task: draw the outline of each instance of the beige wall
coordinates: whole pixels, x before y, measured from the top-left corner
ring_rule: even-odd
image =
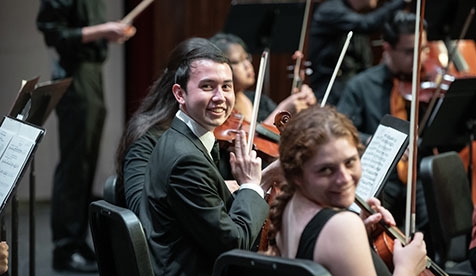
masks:
[[[47,48],[43,42],[42,36],[36,29],[35,20],[40,0],[5,0],[0,2],[0,117],[7,115],[23,79],[30,79],[36,76],[40,76],[40,82],[50,81],[50,67]],[[113,171],[113,158],[116,145],[122,131],[124,114],[124,45],[111,45],[108,60],[104,67],[106,99],[108,112],[94,189],[95,194],[102,195],[102,189],[104,181]],[[47,132],[39,147],[35,156],[36,188],[36,200],[47,200],[51,197],[53,172],[58,161],[58,140],[56,127],[56,115],[53,113],[44,126]],[[116,20],[122,17],[122,1],[116,0],[105,0],[107,7],[109,20]],[[20,199],[28,199],[29,191],[29,169],[18,186],[18,194]]]

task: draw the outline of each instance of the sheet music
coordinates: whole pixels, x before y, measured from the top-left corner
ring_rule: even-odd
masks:
[[[0,128],[0,204],[2,205],[14,186],[28,160],[29,157],[39,137],[43,134],[44,130],[34,127],[22,122],[6,117],[5,118]]]
[[[391,127],[380,124],[377,129],[361,158],[362,170],[362,175],[356,190],[357,195],[366,200],[371,197],[375,196],[379,189],[383,184],[384,177],[389,170],[395,158],[398,154],[407,137],[407,135]],[[349,209],[360,212],[360,208],[354,203]]]

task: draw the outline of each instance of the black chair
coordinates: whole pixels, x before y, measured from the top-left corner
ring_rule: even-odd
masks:
[[[99,272],[100,276],[152,276],[153,272],[150,254],[144,232],[141,224],[136,215],[130,210],[114,205],[103,200],[99,200],[91,203],[89,207],[90,223],[90,227],[97,259]]]
[[[117,190],[117,176],[115,175],[110,175],[106,180],[103,191],[103,199],[110,203],[118,206],[125,207],[121,205],[120,206],[116,188]]]
[[[297,276],[330,276],[331,274],[321,265],[310,260],[298,259],[292,259],[270,256],[259,253],[239,249],[235,249],[221,254],[217,259],[215,263],[212,276],[240,276],[244,275],[249,276]]]
[[[435,258],[437,262],[444,266],[447,261],[459,262],[467,259],[469,240],[472,227],[472,218],[473,206],[468,177],[461,159],[457,153],[452,151],[443,153],[436,155],[424,157],[421,162],[420,167],[420,174],[425,194],[430,224],[430,229],[436,254]]]

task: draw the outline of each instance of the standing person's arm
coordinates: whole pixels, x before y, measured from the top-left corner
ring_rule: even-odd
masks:
[[[132,37],[135,33],[135,28],[129,25],[118,22],[89,22],[87,15],[78,10],[69,3],[72,1],[50,0],[41,0],[40,7],[36,21],[38,29],[44,34],[46,45],[56,47],[60,52],[67,51],[71,54],[78,50],[82,44],[88,43],[102,39],[113,42],[122,42]]]
[[[101,39],[105,39],[108,41],[118,43],[123,43],[135,34],[135,28],[132,26],[118,22],[111,22],[113,21],[101,24],[82,28],[82,43],[86,43],[94,41]]]

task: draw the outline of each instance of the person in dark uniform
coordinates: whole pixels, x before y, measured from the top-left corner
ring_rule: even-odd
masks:
[[[181,62],[174,75],[174,82],[172,92],[179,106],[170,126],[159,138],[151,154],[145,177],[145,183],[141,200],[139,217],[143,225],[153,259],[155,275],[210,275],[216,258],[222,253],[233,248],[251,249],[258,237],[268,213],[269,207],[264,198],[264,191],[268,191],[269,185],[261,185],[261,160],[255,151],[248,152],[244,130],[237,131],[234,150],[230,154],[230,163],[233,175],[240,187],[233,195],[229,190],[217,166],[218,144],[213,134],[214,129],[224,123],[231,113],[235,102],[232,67],[228,58],[210,41],[202,50],[204,54]]]
[[[328,97],[326,104],[336,105],[347,81],[356,74],[371,66],[374,60],[370,43],[370,34],[380,31],[385,22],[392,18],[393,14],[397,11],[404,8],[406,0],[395,0],[387,1],[377,8],[377,0],[326,0],[316,6],[313,13],[309,31],[308,58],[311,62],[312,73],[309,77],[310,85],[319,101],[323,99],[349,31],[354,31],[337,76]]]
[[[97,270],[94,253],[85,241],[88,228],[88,207],[92,197],[92,189],[106,112],[103,89],[102,68],[107,55],[107,42],[122,43],[134,35],[135,29],[131,26],[118,22],[105,22],[105,4],[100,0],[41,0],[36,22],[37,27],[43,34],[46,45],[55,49],[59,58],[54,65],[52,79],[72,78],[72,83],[56,108],[58,120],[60,148],[60,160],[55,171],[53,188],[51,221],[54,247],[53,266],[54,270],[65,270],[81,272],[93,272]]]
[[[407,81],[413,70],[413,53],[415,38],[414,29],[415,31],[416,18],[415,14],[402,11],[396,14],[386,25],[383,33],[384,43],[383,62],[368,69],[352,78],[348,83],[337,105],[337,110],[350,118],[357,129],[362,143],[366,144],[376,130],[384,115],[389,114],[404,120],[410,120],[409,105],[402,95],[400,90],[401,84]],[[396,169],[392,170],[380,196],[382,203],[394,216],[399,227],[403,227],[405,222],[406,198],[407,187],[406,182],[408,169],[403,166],[399,169],[399,165],[406,165],[408,159],[407,152],[402,159]],[[428,214],[425,197],[421,181],[417,178],[416,187],[416,229],[425,233],[425,237],[428,246],[429,256],[433,258],[433,253],[429,229]],[[421,61],[425,62],[428,57],[426,31],[423,29],[421,43]]]

